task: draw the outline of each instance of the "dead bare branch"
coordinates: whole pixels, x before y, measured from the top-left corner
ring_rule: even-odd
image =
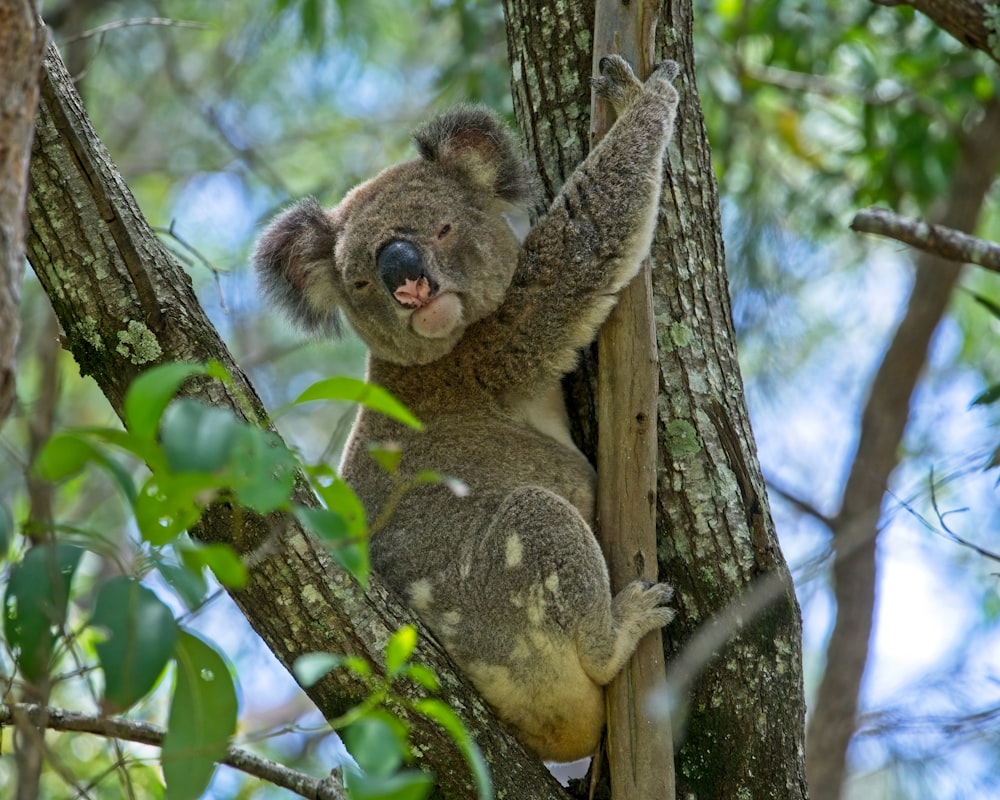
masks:
[[[975,264],[995,272],[1000,272],[1000,244],[993,243],[949,227],[920,220],[903,217],[887,209],[870,208],[857,212],[849,227],[855,231],[883,236],[894,239],[939,257],[958,262]]]

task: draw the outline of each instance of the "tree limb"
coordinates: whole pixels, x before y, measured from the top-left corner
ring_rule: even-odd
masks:
[[[257,394],[198,305],[189,279],[153,234],[92,126],[55,48],[45,60],[31,172],[29,258],[65,330],[67,342],[83,373],[94,378],[120,416],[125,392],[140,370],[166,360],[218,361],[234,376],[232,387],[212,381],[191,382],[185,393],[228,408],[253,424],[270,425]],[[380,670],[388,637],[404,623],[416,624],[420,635],[414,659],[432,668],[441,680],[443,695],[464,721],[491,768],[498,795],[556,800],[566,796],[547,770],[509,735],[410,611],[400,604],[374,575],[365,593],[288,514],[261,517],[242,512],[238,526],[229,506],[212,505],[192,532],[200,540],[230,543],[240,554],[255,554],[247,587],[231,593],[248,620],[287,669],[301,653],[313,651],[362,656]],[[417,764],[433,771],[445,797],[476,798],[471,772],[450,735],[436,724],[404,708],[394,708],[409,725]],[[327,719],[339,715],[368,695],[367,685],[347,670],[337,670],[306,690]],[[315,498],[301,475],[294,490],[293,503],[315,507]],[[403,684],[393,688],[411,702],[423,695],[417,687]]]
[[[879,235],[894,239],[922,250],[932,255],[957,262],[976,264],[992,271],[1000,272],[1000,244],[990,242],[949,227],[903,217],[889,210],[877,208],[870,208],[857,212],[849,227],[854,231]]]
[[[107,738],[120,739],[161,748],[166,730],[147,722],[116,717],[106,717],[69,711],[64,709],[25,703],[0,704],[0,725],[13,723],[21,715],[33,725],[54,731],[89,733]],[[221,763],[289,790],[309,800],[346,800],[346,793],[339,778],[331,777],[319,779],[294,770],[240,748],[230,747]]]
[[[1000,62],[1000,42],[996,4],[988,3],[983,0],[871,0],[875,5],[890,6],[908,5],[921,12],[967,47],[980,50],[996,61]],[[989,11],[988,6],[994,10]]]

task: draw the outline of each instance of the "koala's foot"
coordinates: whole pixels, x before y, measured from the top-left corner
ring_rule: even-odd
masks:
[[[632,104],[642,92],[642,84],[635,75],[630,65],[622,56],[615,54],[600,58],[599,65],[600,77],[592,78],[591,81],[598,95],[609,101],[615,110],[616,114],[620,114]]]
[[[599,63],[600,77],[590,79],[598,95],[611,102],[617,115],[632,105],[643,92],[644,86],[635,75],[629,63],[620,55],[611,55],[602,58]],[[655,66],[646,83],[644,88],[662,96],[677,96],[672,83],[679,73],[679,66],[676,61],[666,60]]]
[[[669,584],[633,581],[612,599],[610,625],[603,631],[592,628],[587,632],[587,640],[580,643],[581,659],[587,672],[597,683],[604,685],[610,682],[623,667],[634,651],[640,639],[650,631],[663,627],[673,619],[675,611],[667,606],[673,595],[673,589]]]

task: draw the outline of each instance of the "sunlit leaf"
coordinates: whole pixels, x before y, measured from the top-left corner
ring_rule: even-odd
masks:
[[[366,660],[358,656],[343,656],[327,653],[306,653],[295,660],[293,667],[293,672],[298,682],[305,687],[311,686],[335,669],[343,667],[360,676],[371,676],[371,666]]]
[[[368,453],[388,474],[393,475],[398,471],[402,458],[402,451],[400,447],[394,443],[382,443],[369,446]]]
[[[158,431],[161,418],[168,404],[185,380],[194,375],[202,375],[206,373],[206,366],[199,364],[173,362],[156,366],[140,374],[131,384],[126,394],[124,402],[124,419],[127,430],[136,436],[148,439],[154,439]]]
[[[96,458],[96,449],[92,443],[73,433],[58,433],[49,438],[38,453],[34,463],[35,473],[45,480],[55,482],[62,481],[79,473],[92,461]]]
[[[4,598],[3,615],[4,633],[8,645],[17,650],[17,663],[27,681],[35,681],[45,676],[55,640],[55,630],[64,623],[72,579],[84,551],[80,547],[59,543],[37,545],[28,550],[23,560],[12,567]]]
[[[182,630],[176,645],[176,679],[161,756],[168,800],[197,800],[205,790],[215,770],[215,763],[225,755],[230,740],[236,729],[238,706],[235,689],[227,664],[213,648],[199,638]]]
[[[315,535],[325,544],[330,555],[355,578],[362,587],[366,587],[370,568],[367,540],[352,535],[349,526],[340,515],[329,509],[315,509],[299,506],[294,509],[294,514],[301,524]]]
[[[349,485],[337,476],[327,467],[323,466],[309,471],[313,479],[313,486],[327,508],[338,514],[345,523],[349,534],[353,536],[364,536],[367,531],[367,526],[365,510],[363,504]]]
[[[90,624],[106,630],[107,638],[94,646],[105,677],[103,708],[106,713],[119,713],[129,708],[152,689],[173,654],[178,631],[172,612],[153,592],[132,578],[119,576],[102,583],[98,591]]]
[[[412,625],[404,625],[392,634],[386,648],[386,669],[389,676],[396,676],[411,656],[417,643],[417,635],[416,628]]]
[[[232,547],[223,543],[204,544],[192,542],[177,549],[183,561],[192,571],[199,572],[204,567],[210,568],[221,584],[229,588],[240,589],[245,587],[249,578],[246,566]]]
[[[492,782],[488,767],[480,750],[469,734],[461,720],[450,707],[437,698],[423,698],[414,704],[415,710],[439,724],[451,737],[465,758],[471,769],[476,783],[479,800],[489,800],[494,797]]]
[[[410,663],[405,665],[400,674],[411,679],[429,691],[435,692],[440,689],[440,682],[433,670],[425,665],[421,664]]]
[[[320,381],[307,388],[294,402],[301,403],[316,400],[330,400],[356,402],[370,409],[381,413],[401,423],[417,430],[423,430],[423,424],[399,401],[382,387],[349,377],[338,376]]]

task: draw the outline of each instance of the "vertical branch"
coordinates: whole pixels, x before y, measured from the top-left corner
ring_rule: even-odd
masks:
[[[653,314],[650,264],[647,258],[638,275],[624,290],[598,337],[598,383],[597,510],[599,539],[607,561],[613,593],[635,579],[657,580],[656,541],[656,437],[657,351]],[[646,704],[655,687],[664,681],[663,641],[659,630],[645,636],[624,670],[607,688],[608,750],[613,798],[674,798],[673,749],[669,718],[650,713]],[[596,5],[593,54],[595,75],[598,60],[609,53],[621,53],[643,79],[652,68],[657,1],[600,0]],[[592,140],[595,144],[611,125],[609,105],[593,95],[591,108]]]

